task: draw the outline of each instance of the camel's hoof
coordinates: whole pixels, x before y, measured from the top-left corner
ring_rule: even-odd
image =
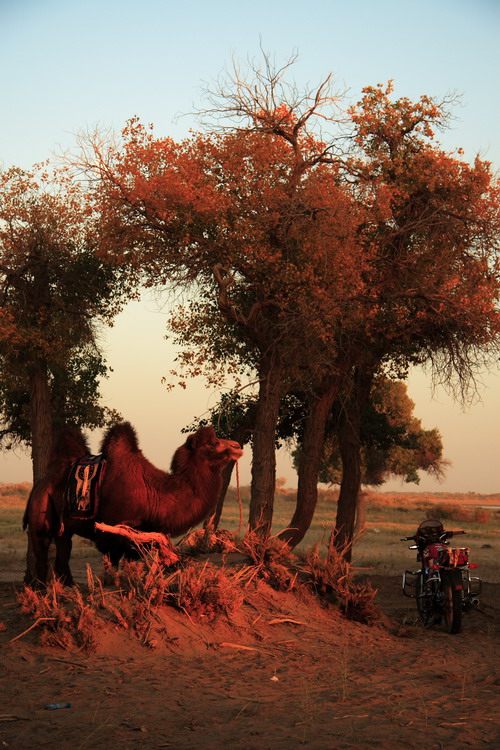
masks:
[[[40,591],[46,589],[46,583],[40,580],[30,577],[25,576],[24,580],[23,582],[25,586],[30,588],[34,591]]]
[[[61,575],[63,576],[58,576],[56,577],[58,581],[62,586],[67,587],[71,587],[75,586],[75,583],[73,578],[72,575]]]

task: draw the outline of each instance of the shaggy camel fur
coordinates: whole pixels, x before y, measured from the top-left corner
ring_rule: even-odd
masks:
[[[204,519],[215,507],[221,483],[222,468],[230,461],[239,459],[243,452],[237,442],[217,438],[213,426],[203,427],[189,436],[173,456],[170,474],[158,469],[145,458],[139,448],[135,431],[129,423],[119,423],[110,428],[103,440],[101,451],[108,460],[100,488],[100,498],[96,517],[91,520],[70,518],[65,500],[66,485],[71,465],[77,460],[89,454],[89,448],[81,431],[75,428],[64,428],[56,442],[46,476],[35,485],[28,500],[24,518],[24,527],[28,526],[28,566],[24,582],[37,585],[46,583],[48,572],[48,551],[52,540],[56,545],[55,574],[65,584],[72,585],[73,580],[69,564],[73,534],[93,540],[101,551],[109,554],[112,563],[116,565],[121,557],[130,552],[130,545],[121,537],[96,531],[94,525],[96,521],[114,525],[122,523],[141,531],[179,535]]]

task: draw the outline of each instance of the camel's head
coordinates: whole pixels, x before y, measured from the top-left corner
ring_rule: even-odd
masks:
[[[188,458],[195,459],[200,462],[205,462],[215,467],[222,467],[232,460],[237,461],[243,454],[240,444],[234,441],[218,438],[212,426],[208,426],[199,428],[196,433],[189,435],[185,443],[176,453],[172,461],[172,471],[175,473],[182,469],[182,465]]]

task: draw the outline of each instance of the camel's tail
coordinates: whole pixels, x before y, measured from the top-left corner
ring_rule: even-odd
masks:
[[[33,493],[34,487],[33,487],[28,498],[23,516],[22,527],[25,531],[28,525],[29,515],[30,501]]]

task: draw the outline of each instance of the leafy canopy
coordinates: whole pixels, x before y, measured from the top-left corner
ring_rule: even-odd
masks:
[[[28,382],[30,374],[40,367],[47,371],[52,393],[52,407],[56,422],[74,418],[81,424],[98,425],[111,413],[98,406],[98,380],[108,372],[95,343],[99,324],[110,323],[131,290],[131,276],[121,268],[103,263],[98,253],[102,236],[96,211],[82,187],[70,179],[64,171],[49,171],[45,165],[30,172],[14,168],[0,173],[0,368],[1,374],[0,401],[3,425],[2,436],[8,440],[28,442],[30,438]]]

